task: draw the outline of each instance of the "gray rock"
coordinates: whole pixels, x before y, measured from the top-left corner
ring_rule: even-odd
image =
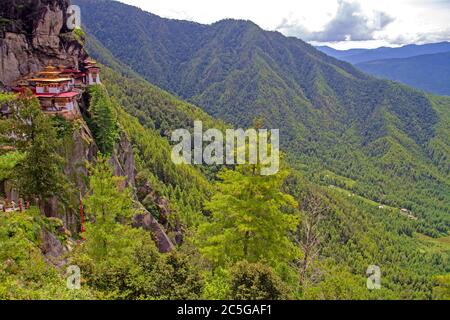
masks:
[[[46,260],[57,267],[62,267],[66,262],[61,258],[66,252],[66,250],[59,240],[58,240],[56,236],[47,230],[44,229],[41,234],[41,250]]]
[[[5,86],[13,86],[15,81],[24,76],[40,71],[47,65],[61,65],[72,66],[77,68],[82,61],[88,57],[82,45],[65,28],[66,11],[68,6],[68,0],[41,0],[32,4],[25,0],[2,0],[0,7],[0,16],[6,21],[11,22],[0,26],[0,82]],[[20,3],[24,3],[21,9]]]
[[[161,226],[151,214],[147,212],[146,214],[141,214],[134,217],[133,227],[138,228],[142,228],[145,230],[152,232],[158,248],[160,252],[165,253],[169,252],[174,249],[174,246],[165,232]]]

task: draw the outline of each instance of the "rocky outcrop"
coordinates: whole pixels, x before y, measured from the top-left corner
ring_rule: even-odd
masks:
[[[156,220],[150,213],[146,212],[145,214],[135,215],[133,223],[133,227],[138,228],[143,228],[143,229],[151,232],[153,236],[158,248],[160,252],[165,253],[169,252],[174,249],[174,247],[171,241],[161,226]]]
[[[40,206],[43,213],[48,217],[54,217],[62,219],[64,226],[74,234],[78,233],[80,224],[78,210],[74,210],[77,206],[80,195],[85,195],[87,191],[88,175],[88,170],[85,163],[93,163],[98,150],[90,130],[85,121],[79,119],[73,124],[75,129],[70,140],[64,147],[64,151],[66,162],[64,172],[74,186],[74,192],[71,193],[72,199],[72,209],[66,209],[61,206],[56,197],[49,199]],[[115,175],[125,177],[126,186],[130,187],[135,190],[136,183],[135,174],[135,161],[132,144],[124,133],[121,133],[120,139],[117,143],[110,160]],[[142,228],[147,231],[151,232],[159,250],[164,253],[171,251],[174,247],[164,228],[139,202],[140,208],[143,213],[136,216],[133,222],[134,227]],[[168,202],[164,198],[156,197],[152,198],[158,208],[168,216],[170,212]],[[55,243],[52,239],[47,237],[47,241],[48,247],[52,247]],[[151,189],[141,190],[141,192],[148,192],[148,195],[153,193]]]
[[[44,229],[41,233],[41,243],[40,248],[47,262],[48,262],[58,267],[62,266],[65,262],[61,258],[62,255],[67,252],[66,248],[65,248],[54,234]]]
[[[65,159],[64,174],[69,180],[73,187],[73,192],[71,192],[71,209],[63,207],[56,196],[48,199],[44,202],[40,204],[40,210],[45,216],[59,218],[64,222],[64,226],[73,233],[77,233],[79,226],[79,214],[77,209],[80,196],[85,195],[87,191],[88,175],[88,170],[86,164],[93,162],[97,153],[98,149],[95,143],[90,130],[84,120],[80,119],[73,123],[74,128],[71,139],[67,139],[61,151]]]
[[[72,135],[72,139],[65,147],[65,154],[66,164],[64,170],[66,176],[68,177],[75,187],[72,198],[74,208],[78,208],[77,204],[80,196],[84,196],[88,190],[88,169],[86,164],[93,162],[98,151],[98,148],[93,138],[91,131],[85,122],[81,118],[74,123],[75,130]],[[74,233],[77,233],[80,223],[80,219],[78,210],[72,210],[62,210],[63,214],[61,217],[61,211],[56,215],[63,220],[65,226]],[[52,216],[47,211],[46,216]]]
[[[164,197],[158,195],[154,190],[149,181],[145,180],[137,182],[137,194],[139,201],[145,205],[149,203],[153,204],[157,209],[161,218],[161,222],[164,224],[166,223],[171,213],[169,206],[169,201]]]
[[[133,147],[126,134],[122,132],[118,143],[117,143],[110,161],[113,167],[115,175],[125,177],[126,186],[130,187],[135,191],[140,208],[143,213],[135,216],[133,220],[133,227],[138,228],[142,228],[152,233],[154,239],[160,252],[166,253],[174,249],[174,245],[168,236],[163,225],[154,218],[151,213],[147,211],[143,205],[141,204],[142,200],[141,196],[143,193],[147,195],[146,199],[149,201],[149,197],[167,218],[170,212],[168,201],[161,197],[156,196],[149,184],[145,186],[141,186],[137,189],[135,161]]]
[[[114,151],[111,157],[110,162],[113,167],[114,171],[114,175],[119,176],[125,177],[126,185],[134,189],[135,185],[135,178],[136,174],[135,161],[133,147],[131,143],[126,134],[122,132],[120,135],[120,138],[114,149]]]
[[[98,147],[95,143],[92,133],[84,120],[80,119],[77,119],[74,124],[75,129],[72,135],[72,140],[69,144],[65,146],[65,156],[66,160],[65,173],[76,186],[80,193],[84,194],[87,190],[87,183],[88,171],[86,165],[87,162],[91,163],[95,158],[98,151]]]
[[[146,209],[152,212],[156,210],[158,218],[157,222],[164,232],[166,234],[170,235],[169,240],[178,245],[179,245],[183,242],[184,238],[180,228],[179,224],[173,221],[170,224],[170,216],[172,213],[170,206],[169,200],[163,196],[157,194],[149,181],[143,177],[138,176],[136,180],[136,192],[138,199]]]
[[[77,67],[87,56],[83,47],[65,26],[67,8],[70,3],[66,0],[1,0],[0,7],[0,86],[12,86],[16,80],[24,76],[40,71],[47,65],[63,65]]]

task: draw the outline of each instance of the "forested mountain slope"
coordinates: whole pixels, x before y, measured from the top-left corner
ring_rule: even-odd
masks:
[[[300,174],[294,173],[286,181],[285,190],[291,194],[302,203],[301,207],[307,209],[314,195],[319,195],[323,211],[317,231],[321,240],[319,257],[311,271],[304,275],[306,283],[302,294],[305,299],[374,299],[378,298],[391,299],[426,299],[431,297],[433,282],[429,280],[435,275],[448,273],[448,247],[424,251],[429,245],[429,241],[419,240],[414,231],[419,223],[402,215],[394,208],[379,209],[378,204],[354,195],[350,197],[345,189],[317,186]],[[108,66],[102,68],[103,80],[110,93],[127,112],[136,115],[136,119],[122,111],[119,115],[120,122],[127,132],[135,146],[137,158],[142,159],[138,168],[147,168],[144,172],[156,174],[161,183],[154,184],[161,190],[171,190],[174,185],[177,192],[170,191],[167,193],[181,220],[191,232],[196,229],[196,225],[206,218],[198,211],[204,202],[205,196],[214,191],[208,187],[209,183],[196,173],[188,175],[189,181],[183,178],[184,174],[172,180],[173,174],[184,170],[162,160],[168,156],[167,133],[179,126],[192,127],[193,119],[202,119],[207,126],[223,128],[225,125],[207,116],[197,108],[179,100],[135,75],[131,75],[128,69],[115,60],[107,50],[97,43],[96,48],[99,60],[115,67],[111,70]],[[366,291],[364,272],[369,262],[383,266],[383,289],[375,292]],[[211,292],[206,289],[206,298],[221,298],[221,291],[214,287],[214,279],[209,279],[209,285],[217,291]],[[197,167],[208,177],[214,177],[210,167]],[[189,241],[198,241],[198,235],[195,231]],[[90,49],[96,41],[92,38],[88,40]],[[189,250],[189,244],[179,250]],[[202,183],[191,183],[192,178]],[[199,202],[192,201],[199,198]]]
[[[194,120],[201,119],[205,126],[222,129],[227,126],[194,106],[147,82],[94,39],[88,38],[88,48],[104,64],[101,69],[102,84],[87,87],[81,103],[83,115],[74,122],[42,113],[40,102],[29,95],[21,96],[0,92],[1,106],[17,106],[11,116],[0,120],[1,151],[0,156],[0,181],[15,184],[21,196],[66,199],[51,218],[45,217],[46,211],[34,206],[23,212],[0,212],[0,299],[221,299],[442,299],[448,296],[449,249],[447,237],[431,238],[415,231],[426,231],[437,236],[438,225],[422,218],[418,220],[400,212],[399,207],[384,206],[348,190],[364,187],[356,181],[321,167],[318,159],[303,157],[304,162],[282,163],[281,172],[272,176],[259,176],[250,166],[242,165],[227,168],[175,165],[170,159],[171,147],[168,140],[173,129],[191,128]],[[433,97],[433,105],[438,123],[435,136],[431,142],[437,167],[445,167],[448,141],[442,139],[448,131],[447,101]],[[382,267],[382,289],[370,291],[367,287],[367,267],[374,264]],[[67,285],[65,272],[68,265],[78,267],[82,275],[81,290],[74,291]],[[158,237],[148,225],[155,224],[176,244],[161,253],[156,248]],[[67,7],[67,0],[47,0],[35,9],[42,13]],[[307,102],[319,126],[329,113],[314,114],[319,107]],[[413,144],[394,126],[390,130],[399,140]],[[21,61],[26,65],[46,52],[30,49],[31,61]],[[335,140],[335,132],[318,128],[322,135]],[[32,5],[24,0],[21,7],[26,18]],[[82,30],[77,30],[79,48],[84,52]],[[355,78],[370,80],[367,76],[348,68]],[[80,203],[85,215],[85,231],[81,226]],[[304,123],[305,132],[315,129],[312,123]],[[366,171],[363,157],[355,163]],[[80,174],[66,170],[65,166],[78,169]],[[252,118],[259,113],[246,111],[246,115]],[[291,149],[289,161],[295,158],[295,149]],[[71,213],[72,220],[64,219],[66,213]],[[73,161],[72,153],[82,155]],[[80,185],[76,184],[73,178],[80,178]],[[27,137],[17,142],[16,136]],[[20,16],[13,23],[22,23]],[[295,164],[302,172],[292,169]]]
[[[354,192],[381,203],[408,209],[421,219],[420,231],[435,235],[447,232],[450,224],[450,193],[448,160],[450,143],[448,127],[449,99],[428,96],[423,93],[392,82],[378,80],[359,71],[350,65],[327,56],[299,39],[285,37],[278,33],[265,31],[249,21],[224,20],[211,25],[203,25],[182,21],[168,20],[120,3],[100,0],[77,0],[83,9],[85,29],[122,62],[151,82],[203,108],[207,113],[238,126],[248,126],[257,115],[263,118],[267,127],[280,128],[283,147],[287,150],[290,162],[298,168],[304,168],[314,180],[343,186],[345,178],[354,181],[345,187]],[[331,171],[337,178],[330,179],[325,170]]]

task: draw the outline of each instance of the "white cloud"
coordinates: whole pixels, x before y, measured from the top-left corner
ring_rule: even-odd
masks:
[[[378,42],[393,45],[407,43],[418,43],[450,40],[450,33],[448,29],[448,23],[450,15],[450,0],[309,0],[224,0],[220,1],[202,0],[118,0],[136,6],[166,18],[184,19],[209,24],[225,18],[230,18],[251,20],[267,30],[278,30],[284,34],[296,36],[308,41],[325,42],[333,41],[338,47],[353,44],[357,47],[365,47],[370,42]]]
[[[387,36],[386,39],[391,43],[399,44],[404,45],[413,43],[418,44],[433,43],[437,42],[450,41],[450,28],[445,28],[447,29],[443,29],[426,32],[409,33],[407,32],[403,34],[391,37]]]
[[[395,19],[385,12],[379,11],[375,11],[370,14],[365,13],[359,2],[351,2],[343,0],[338,0],[338,7],[336,15],[326,24],[322,31],[310,31],[298,21],[289,22],[285,17],[282,22],[277,28],[278,31],[291,36],[296,36],[308,41],[324,42],[351,41],[360,41],[375,40],[376,33],[384,29],[388,24],[392,23]]]

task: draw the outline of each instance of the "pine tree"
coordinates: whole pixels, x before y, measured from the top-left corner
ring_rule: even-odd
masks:
[[[113,176],[112,170],[106,156],[99,155],[96,165],[90,167],[90,193],[86,200],[86,210],[90,217],[99,224],[103,223],[107,224],[116,222],[118,220],[131,217],[133,213],[133,205],[130,190],[124,187],[125,182],[125,178]]]
[[[256,174],[253,166],[243,165],[237,167],[235,171],[226,169],[220,173],[219,178],[223,181],[217,184],[218,192],[206,205],[206,209],[212,213],[210,221],[200,226],[199,231],[201,252],[216,266],[224,266],[228,261],[232,263],[243,260],[251,262],[265,261],[271,264],[290,261],[298,252],[290,238],[298,224],[298,216],[287,212],[297,206],[293,198],[281,191],[283,183],[288,174],[286,170],[270,176],[261,176]]]
[[[125,222],[132,216],[134,212],[132,200],[129,189],[124,189],[124,178],[113,176],[112,170],[109,164],[107,156],[99,155],[96,165],[90,167],[89,194],[85,201],[85,207],[89,220],[87,224],[87,232],[86,236],[90,242],[91,253],[95,258],[99,259],[108,254],[108,251],[117,250],[113,244],[117,242],[115,237],[126,227],[119,222]]]
[[[113,103],[106,90],[101,85],[95,85],[90,90],[91,99],[90,104],[90,108],[91,118],[89,122],[91,126],[96,142],[101,152],[105,154],[108,154],[112,153],[118,135],[117,124],[117,115],[113,105]]]

